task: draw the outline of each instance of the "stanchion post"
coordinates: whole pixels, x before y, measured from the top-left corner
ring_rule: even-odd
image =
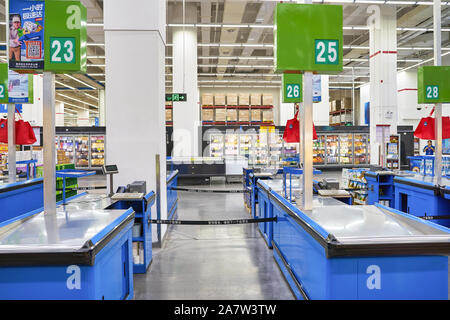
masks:
[[[56,214],[56,161],[55,138],[55,75],[51,72],[44,72],[43,77],[43,156],[44,154],[43,165],[44,191],[44,212],[47,214]]]

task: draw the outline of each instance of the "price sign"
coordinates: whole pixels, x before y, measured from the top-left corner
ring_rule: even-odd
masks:
[[[283,74],[283,103],[295,103],[302,102],[302,74],[295,74],[289,73],[287,74]]]
[[[418,104],[435,103],[450,103],[450,66],[426,66],[418,68]]]
[[[275,54],[275,67],[278,72],[293,71],[305,71],[314,72],[318,74],[329,74],[338,73],[343,70],[343,9],[341,5],[326,5],[287,3],[278,3],[276,9],[274,16],[275,28],[274,36]]]

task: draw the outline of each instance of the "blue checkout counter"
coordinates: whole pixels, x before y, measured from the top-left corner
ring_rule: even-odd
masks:
[[[417,217],[437,223],[450,228],[450,199],[448,196],[448,191],[450,187],[450,179],[442,177],[441,185],[437,185],[436,181],[436,177],[417,174],[416,175],[403,177],[397,176],[393,179],[395,194],[395,209],[408,213]]]
[[[81,300],[94,299],[133,299],[133,273],[146,271],[152,259],[151,248],[152,244],[151,227],[148,223],[151,218],[151,207],[154,203],[156,195],[152,192],[138,199],[114,200],[104,194],[91,194],[83,193],[67,199],[67,205],[58,204],[56,216],[43,214],[43,179],[37,179],[17,183],[0,185],[0,299],[56,299],[60,300],[73,299]],[[145,243],[145,262],[137,265],[133,263],[132,247],[135,240]],[[133,238],[132,229],[136,219],[143,224],[143,233],[140,239]]]
[[[448,299],[448,256],[450,252],[450,229],[415,217],[381,205],[371,206],[349,206],[333,198],[314,196],[313,210],[304,212],[282,196],[279,180],[259,180],[257,184],[261,215],[267,217],[276,217],[277,221],[259,227],[265,230],[265,239],[272,242],[274,258],[295,295],[299,299]]]
[[[174,219],[177,211],[178,197],[176,188],[178,184],[178,170],[174,170],[176,171],[171,171],[167,176],[167,208],[168,210],[167,219],[170,220]]]

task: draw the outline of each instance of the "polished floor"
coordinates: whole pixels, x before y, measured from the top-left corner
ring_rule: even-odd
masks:
[[[134,275],[135,299],[191,299],[195,300],[228,299],[252,300],[257,299],[290,299],[294,298],[275,262],[272,255],[272,251],[267,248],[255,225],[215,226],[194,226],[178,225],[170,226],[162,248],[155,249],[153,261],[146,275]],[[249,216],[243,205],[243,197],[241,193],[201,193],[179,192],[178,219],[195,220],[206,220],[248,218]],[[242,187],[238,184],[236,188]]]

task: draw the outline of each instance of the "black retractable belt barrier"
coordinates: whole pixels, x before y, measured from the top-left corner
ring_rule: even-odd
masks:
[[[176,187],[172,187],[171,190],[182,191],[193,192],[216,193],[242,193],[245,191],[242,189],[235,189],[225,190],[227,189],[222,190],[200,189],[184,188]]]
[[[271,218],[249,219],[224,220],[211,220],[207,221],[185,220],[157,220],[155,219],[149,220],[150,223],[155,224],[161,224],[184,225],[225,225],[248,224],[254,223],[271,222],[277,222],[277,217]]]
[[[92,190],[107,189],[107,187],[105,186],[92,186],[88,187],[84,187],[68,188],[64,189],[67,191],[84,190]],[[56,189],[56,191],[63,191],[62,187],[61,189]]]

